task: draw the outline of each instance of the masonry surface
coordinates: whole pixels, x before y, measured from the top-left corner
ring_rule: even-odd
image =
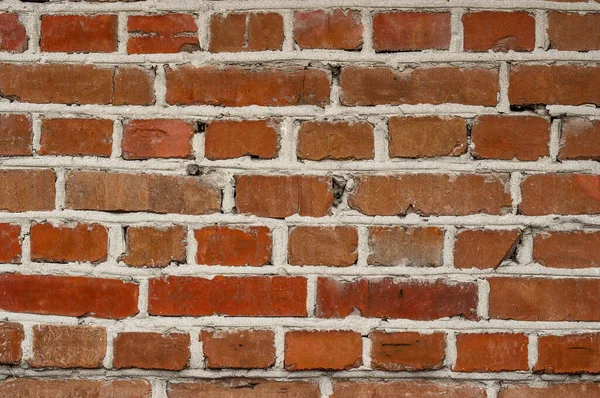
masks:
[[[600,1],[538,0],[247,0],[35,1],[1,0],[0,5],[0,397],[311,397],[593,398],[600,393]]]

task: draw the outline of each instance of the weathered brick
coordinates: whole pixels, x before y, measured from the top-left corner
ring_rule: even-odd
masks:
[[[194,233],[198,246],[196,260],[198,264],[233,266],[262,266],[270,263],[272,249],[271,232],[268,227],[260,226],[238,227],[216,226],[209,226],[196,230]]]
[[[61,276],[10,274],[2,274],[0,278],[0,309],[11,312],[20,312],[49,315],[59,315],[81,317],[91,316],[101,318],[121,319],[138,314],[138,284],[126,282],[115,279]]]
[[[290,331],[285,334],[285,368],[290,371],[313,370],[345,370],[355,368],[362,365],[362,339],[360,333],[352,331],[337,331]]]
[[[24,338],[24,333],[23,328],[19,323],[5,322],[0,322],[0,364],[7,365],[18,364],[22,356],[21,343]],[[0,386],[0,393],[2,390]]]
[[[600,392],[600,384],[596,383],[579,383],[575,382],[564,384],[550,384],[546,386],[530,386],[525,384],[507,385],[499,392],[498,398],[554,398],[595,398],[599,396]]]
[[[248,213],[263,217],[284,218],[296,214],[313,217],[322,217],[327,215],[333,203],[332,178],[323,176],[288,176],[240,175],[235,178],[236,188],[236,208],[239,214]]]
[[[152,389],[149,381],[132,379],[122,380],[97,380],[75,379],[39,379],[17,378],[8,378],[0,382],[0,396],[7,397],[113,397],[140,398],[150,398],[152,395]]]
[[[504,261],[510,259],[513,255],[519,242],[519,238],[520,234],[519,230],[494,230],[474,229],[472,230],[463,230],[458,232],[454,248],[454,266],[457,268],[475,268],[482,269],[497,268]]]
[[[117,49],[117,39],[118,21],[116,15],[43,15],[41,18],[41,34],[40,45],[41,51],[50,52],[115,52]]]
[[[537,174],[525,177],[521,184],[522,200],[519,207],[521,213],[527,215],[566,214],[600,214],[600,176],[583,174]]]
[[[485,174],[481,175],[471,174],[451,175],[429,174],[403,174],[391,176],[369,176],[365,175],[356,177],[356,185],[347,202],[351,208],[368,215],[405,215],[409,213],[415,213],[423,215],[464,215],[481,213],[501,215],[511,210],[511,196],[507,189],[508,176],[503,174]]]
[[[29,361],[30,366],[34,368],[53,367],[66,369],[71,368],[101,368],[106,351],[106,330],[101,327],[79,326],[37,325],[33,327],[33,356]]]
[[[385,12],[375,14],[373,18],[373,44],[375,51],[381,52],[392,51],[412,51],[432,49],[436,49],[445,50],[449,49],[451,37],[451,16],[449,12],[402,12]]]
[[[527,321],[600,321],[600,297],[598,293],[600,286],[600,280],[579,278],[559,279],[531,278],[495,277],[488,279],[490,285],[489,316],[493,319],[511,319]]]
[[[180,225],[166,228],[140,227],[128,227],[126,231],[126,253],[119,260],[130,266],[139,267],[165,267],[172,263],[178,264],[185,263],[186,259],[186,229]]]
[[[432,104],[455,103],[469,105],[495,106],[497,102],[498,84],[498,69],[443,67],[427,67],[407,68],[402,71],[384,67],[368,67],[349,66],[342,68],[340,81],[341,89],[341,101],[344,106],[359,106],[417,104],[423,103]]]
[[[248,68],[235,66],[219,67],[210,66],[200,67],[187,65],[174,68],[168,68],[166,72],[167,84],[166,102],[170,105],[207,105],[233,107],[256,105],[261,106],[278,106],[311,105],[323,107],[329,103],[330,89],[330,74],[323,69],[293,67],[277,68],[270,67]],[[2,79],[0,78],[0,89],[2,89]],[[0,77],[3,70],[0,67]]]
[[[17,114],[0,114],[0,156],[27,156],[32,154],[32,124],[31,120],[27,115]]]
[[[176,333],[165,334],[144,332],[125,332],[118,334],[114,341],[114,354],[113,365],[114,369],[131,368],[177,370],[185,368],[190,357],[190,337],[188,334]]]
[[[280,14],[274,13],[234,13],[226,15],[212,15],[210,25],[211,40],[209,46],[209,51],[218,53],[224,52],[258,51],[277,50],[281,50],[283,42],[283,18]]]
[[[360,279],[350,282],[346,282],[320,277],[317,284],[317,304],[316,313],[318,317],[327,318],[344,318],[356,313],[368,318],[403,318],[417,320],[431,320],[448,317],[460,316],[473,320],[477,320],[477,284],[469,282],[450,282],[443,279],[432,280],[401,280],[395,281],[391,278],[373,279]]]
[[[55,206],[55,175],[53,171],[49,169],[24,169],[20,170],[0,170],[0,211],[18,212],[40,210],[52,210]]]
[[[490,372],[511,371],[528,370],[528,348],[529,338],[524,334],[498,333],[461,333],[456,336],[457,358],[453,370],[461,372]]]
[[[0,16],[0,51],[19,53],[24,51],[27,49],[28,41],[25,28],[19,20],[18,15],[14,13],[2,13]]]
[[[549,156],[550,122],[545,118],[534,116],[510,116],[484,115],[476,117],[472,127],[472,140],[473,148],[471,152],[475,159],[496,159],[530,161]]]
[[[594,333],[581,334],[558,336],[540,336],[538,339],[538,359],[533,371],[539,372],[563,374],[586,373],[600,373],[600,334]]]
[[[367,261],[371,265],[400,266],[417,266],[422,267],[442,265],[442,254],[444,237],[441,229],[434,227],[421,228],[405,227],[369,227],[369,240],[370,254]]]
[[[534,236],[533,245],[533,260],[546,267],[559,268],[583,268],[600,267],[600,232],[594,231],[544,231]]]
[[[337,266],[343,267],[352,265],[356,263],[358,256],[358,233],[356,228],[347,226],[325,227],[297,226],[290,229],[288,240],[288,262],[293,265],[314,265]]]
[[[511,65],[509,79],[510,83],[508,93],[510,105],[534,105],[538,104],[559,105],[582,105],[587,104],[600,105],[600,66],[588,66],[580,64],[568,64],[564,65]]]
[[[210,369],[222,369],[226,368],[241,369],[265,369],[274,365],[275,361],[275,337],[274,332],[267,330],[205,330],[200,333],[205,360],[206,367]]]
[[[276,157],[279,148],[277,128],[277,122],[273,120],[245,120],[241,121],[233,120],[215,120],[207,124],[205,134],[205,156],[209,159],[213,160],[237,158],[244,156],[256,157],[262,159],[271,159]]]
[[[103,119],[65,118],[42,119],[40,150],[36,152],[41,155],[89,156],[110,157],[112,149],[113,120]]]
[[[433,370],[442,368],[445,355],[445,333],[437,333],[425,334],[414,332],[400,332],[388,333],[380,331],[375,331],[370,333],[369,337],[372,345],[371,350],[371,362],[374,369],[389,371],[410,371]]]
[[[141,67],[117,67],[114,73],[113,82],[113,86],[112,105],[149,105],[154,104],[154,72]]]
[[[198,28],[193,16],[184,14],[165,14],[163,15],[139,15],[129,16],[127,22],[127,30],[130,35],[127,42],[127,52],[130,54],[146,54],[165,53],[192,52],[200,49],[198,37]]]
[[[558,12],[550,12],[548,15],[548,25],[547,32],[551,50],[552,49],[571,51],[587,51],[600,49],[600,32],[598,29],[600,22],[600,13],[588,13],[583,15],[578,13]]]
[[[562,122],[562,129],[559,153],[557,157],[561,160],[600,160],[600,120],[591,120],[583,118],[568,118]]]
[[[510,12],[488,11],[482,11],[478,12],[468,12],[463,15],[462,19],[464,34],[464,49],[467,51],[484,52],[489,50],[506,52],[511,50],[514,51],[533,51],[535,44],[535,16],[526,12]]]
[[[128,120],[124,125],[122,143],[121,143],[123,158],[128,159],[169,158],[188,158],[192,157],[192,140],[194,133],[194,127],[192,123],[181,120],[169,119],[149,119],[141,120]]]
[[[338,160],[350,160],[373,159],[374,155],[374,143],[373,126],[369,123],[365,121],[320,121],[316,122],[308,121],[301,124],[298,134],[297,156],[301,159],[318,161],[327,159]]]
[[[294,40],[300,49],[326,49],[357,50],[361,48],[363,41],[363,27],[361,21],[361,15],[360,11],[352,10],[335,9],[331,10],[297,11],[294,14]]]
[[[108,240],[108,234],[107,230],[104,226],[97,224],[85,224],[81,223],[72,225],[66,224],[55,226],[49,223],[36,223],[31,226],[30,236],[31,242],[31,259],[34,261],[39,261],[63,263],[68,262],[85,262],[98,263],[107,260]]]
[[[0,263],[20,263],[21,259],[21,228],[19,225],[15,225],[4,223],[0,223]]]
[[[256,398],[271,397],[294,398],[320,398],[321,394],[317,383],[310,381],[283,381],[234,378],[236,379],[220,379],[216,380],[190,383],[169,383],[167,390],[169,398],[190,398],[202,396],[214,398]]]
[[[95,171],[72,171],[67,173],[66,180],[66,202],[67,208],[80,210],[121,211],[144,211],[160,213],[203,214],[215,213],[220,211],[221,197],[221,190],[211,182],[203,179],[173,175],[118,173]]]
[[[333,384],[333,393],[329,398],[343,398],[347,397],[360,398],[387,397],[431,397],[462,398],[486,398],[487,395],[484,388],[470,383],[453,384],[423,381],[389,381],[381,382],[372,380],[356,381],[336,380]]]
[[[234,316],[306,316],[306,279],[300,277],[270,276],[249,276],[245,277],[229,276],[217,276],[212,279],[189,277],[172,276],[160,278],[151,279],[149,285],[149,307],[148,312],[153,315],[172,316],[207,316],[216,314]]]
[[[465,120],[458,117],[421,116],[421,117],[391,117],[388,122],[389,138],[389,157],[406,158],[416,158],[450,156],[459,156],[467,152],[467,129]]]

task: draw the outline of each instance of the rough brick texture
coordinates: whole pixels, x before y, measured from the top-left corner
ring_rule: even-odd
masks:
[[[0,397],[249,398],[598,398],[600,391],[600,0],[374,0],[362,1],[184,0],[0,0]]]

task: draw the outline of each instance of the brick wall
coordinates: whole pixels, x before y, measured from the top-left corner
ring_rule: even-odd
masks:
[[[600,395],[600,109],[600,2],[527,0],[383,0],[267,1],[156,0],[111,2],[2,0],[0,12],[0,397],[321,397],[592,398]]]

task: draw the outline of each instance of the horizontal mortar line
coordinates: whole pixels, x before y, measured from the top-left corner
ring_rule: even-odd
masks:
[[[137,377],[144,378],[149,377],[166,379],[170,382],[189,382],[195,379],[219,379],[232,377],[295,380],[310,379],[327,376],[335,380],[341,380],[359,378],[401,380],[424,379],[445,381],[454,380],[477,382],[482,381],[512,381],[538,383],[544,381],[585,381],[592,382],[600,380],[600,376],[594,375],[549,375],[535,374],[529,371],[484,373],[470,372],[455,372],[448,370],[406,372],[390,372],[360,369],[343,371],[302,371],[294,372],[276,369],[266,370],[224,370],[186,369],[179,371],[132,369],[111,370],[107,369],[77,369],[77,375],[68,374],[67,370],[43,369],[26,369],[14,367],[2,366],[0,370],[0,374],[17,377],[63,378],[67,375],[71,376],[97,378],[105,377],[118,379],[124,377]]]
[[[565,224],[572,224],[573,229],[583,226],[596,227],[600,226],[600,215],[554,215],[536,216],[514,215],[510,214],[499,216],[483,214],[460,216],[440,216],[420,217],[414,214],[407,216],[368,216],[356,214],[352,215],[341,214],[317,218],[294,215],[283,219],[278,219],[238,214],[226,214],[220,213],[205,215],[164,214],[136,212],[128,213],[113,213],[97,211],[71,210],[57,210],[53,211],[35,211],[16,213],[0,212],[0,221],[21,223],[36,220],[54,219],[59,220],[130,224],[149,223],[173,223],[190,225],[197,224],[258,224],[272,227],[285,226],[289,224],[300,225],[361,225],[440,226],[478,226],[482,227],[495,226],[550,227]]]
[[[579,334],[583,332],[600,331],[600,322],[580,322],[576,321],[566,322],[499,320],[483,320],[475,321],[460,319],[425,320],[362,318],[358,316],[353,316],[341,319],[324,318],[264,317],[248,317],[214,316],[194,317],[184,316],[164,317],[152,316],[128,318],[120,320],[84,317],[74,317],[51,315],[43,315],[0,311],[0,317],[12,322],[41,323],[73,325],[101,326],[110,328],[117,327],[130,331],[137,330],[150,330],[163,331],[175,329],[185,330],[191,328],[233,327],[238,328],[262,328],[269,329],[279,327],[294,329],[337,330],[355,330],[365,335],[374,330],[403,330],[420,331],[424,333],[430,333],[437,330],[444,331],[503,331],[510,330],[543,334],[554,332],[562,334]]]
[[[154,268],[130,267],[124,264],[114,264],[106,263],[94,265],[87,263],[68,263],[62,264],[39,262],[32,262],[19,264],[0,264],[0,273],[19,273],[37,275],[60,275],[75,276],[116,277],[126,280],[133,278],[140,278],[144,279],[165,276],[187,276],[211,278],[218,276],[261,276],[265,275],[284,276],[305,276],[338,277],[354,279],[361,277],[384,277],[388,276],[398,278],[420,276],[424,280],[432,280],[442,277],[451,281],[468,282],[484,278],[491,278],[503,276],[512,277],[526,276],[531,277],[558,277],[563,278],[600,277],[600,268],[594,267],[579,269],[554,268],[546,267],[536,264],[519,265],[515,264],[507,264],[495,269],[482,270],[472,269],[458,269],[445,266],[433,267],[401,266],[350,266],[346,267],[299,265],[292,265],[236,266],[198,265],[192,264]]]
[[[365,65],[384,65],[395,67],[399,64],[412,63],[444,63],[465,62],[478,64],[487,63],[496,67],[498,62],[600,62],[600,51],[596,50],[585,52],[549,50],[538,50],[530,52],[483,52],[479,53],[440,51],[424,51],[385,53],[355,52],[336,50],[297,50],[290,51],[239,52],[231,53],[212,53],[205,51],[200,51],[189,53],[159,54],[86,53],[6,53],[0,54],[0,62],[20,63],[24,62],[47,63],[80,63],[97,65],[124,64],[155,65],[170,64],[174,66],[178,64],[190,64],[196,66],[207,66],[232,63],[273,62],[291,61],[290,67],[295,62],[305,65],[307,61],[330,64],[361,63]],[[313,66],[318,69],[319,64]]]
[[[112,3],[80,3],[66,4],[62,2],[55,2],[36,4],[21,3],[16,0],[5,0],[0,5],[0,10],[38,12],[42,13],[51,12],[75,13],[79,12],[130,11],[146,13],[150,10],[204,12],[211,10],[219,12],[265,9],[271,10],[310,9],[339,7],[344,8],[351,7],[359,9],[363,8],[382,9],[450,9],[455,8],[529,10],[527,9],[590,11],[600,10],[600,5],[593,2],[561,3],[539,0],[514,0],[510,1],[494,0],[483,2],[475,0],[454,0],[450,1],[438,0],[395,0],[382,2],[377,0],[326,0],[320,1],[312,0],[300,2],[289,0],[274,2],[266,0],[260,1],[213,1],[201,0],[155,1]]]

